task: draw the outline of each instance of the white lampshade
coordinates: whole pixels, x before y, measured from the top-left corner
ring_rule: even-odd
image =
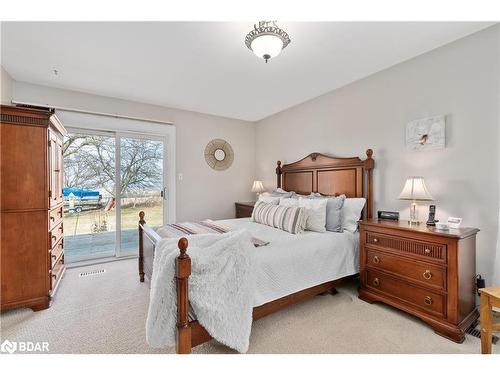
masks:
[[[253,182],[253,186],[252,187],[251,192],[257,193],[261,193],[265,191],[265,189],[263,185],[262,181],[257,180]]]
[[[274,35],[262,35],[253,40],[251,44],[251,48],[254,53],[257,57],[266,59],[270,59],[280,54],[283,48],[283,41],[278,37]]]
[[[399,196],[398,199],[405,200],[433,200],[433,199],[428,190],[425,184],[423,177],[408,177],[404,186],[404,187]]]

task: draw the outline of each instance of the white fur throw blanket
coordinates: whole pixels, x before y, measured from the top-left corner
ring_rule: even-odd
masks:
[[[251,235],[246,231],[236,231],[223,234],[203,234],[189,237],[187,253],[191,259],[191,275],[189,279],[189,300],[199,322],[214,339],[242,353],[247,352],[252,322],[254,281],[251,264],[252,253],[255,249],[251,241]],[[155,252],[151,284],[149,308],[146,326],[146,336],[148,344],[155,347],[175,346],[177,304],[175,277],[175,259],[179,254],[177,239],[163,239],[158,242]]]

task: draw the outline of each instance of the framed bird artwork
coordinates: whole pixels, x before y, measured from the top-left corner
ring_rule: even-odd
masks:
[[[409,122],[406,126],[406,148],[409,150],[417,150],[440,149],[445,148],[445,115],[437,116],[420,119]]]

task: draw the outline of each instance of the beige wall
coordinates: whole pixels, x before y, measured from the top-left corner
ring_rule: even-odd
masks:
[[[208,218],[218,219],[234,217],[234,202],[254,198],[250,190],[254,175],[255,160],[254,155],[254,125],[248,122],[157,106],[71,91],[58,89],[18,82],[14,82],[13,99],[17,101],[53,106],[138,117],[173,122],[176,128],[176,164],[177,174],[182,173],[183,177],[182,181],[176,180],[177,200],[177,221],[193,220]],[[235,155],[233,165],[226,171],[214,171],[205,163],[204,150],[206,145],[212,138],[223,138],[232,145]]]
[[[495,26],[366,78],[257,122],[256,127],[256,179],[263,179],[267,189],[275,186],[274,164],[279,159],[286,163],[294,161],[311,152],[322,152],[346,157],[356,155],[363,157],[366,148],[373,148],[376,163],[375,178],[375,209],[399,210],[403,218],[408,217],[408,202],[396,200],[407,176],[422,175],[435,199],[438,219],[445,220],[450,216],[464,217],[464,225],[480,227],[477,248],[478,271],[492,281],[494,256],[498,226],[499,188],[499,28]],[[446,149],[421,152],[410,152],[405,149],[405,124],[411,120],[438,114],[446,114]],[[427,215],[427,205],[420,209],[422,219]]]
[[[0,67],[0,103],[5,104],[11,104],[12,95],[12,91],[13,81],[11,77],[5,70],[1,65]]]

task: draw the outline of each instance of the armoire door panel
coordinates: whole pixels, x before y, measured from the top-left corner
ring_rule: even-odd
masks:
[[[28,212],[1,212],[1,248],[1,296],[2,304],[19,300],[26,300],[46,295],[48,290],[48,250],[44,251],[47,247],[48,242],[47,221],[47,211],[40,210]]]
[[[1,192],[1,208],[3,211],[7,210],[30,209],[40,209],[47,208],[46,171],[44,160],[46,160],[47,145],[46,128],[35,126],[19,126],[6,123],[1,123]]]

